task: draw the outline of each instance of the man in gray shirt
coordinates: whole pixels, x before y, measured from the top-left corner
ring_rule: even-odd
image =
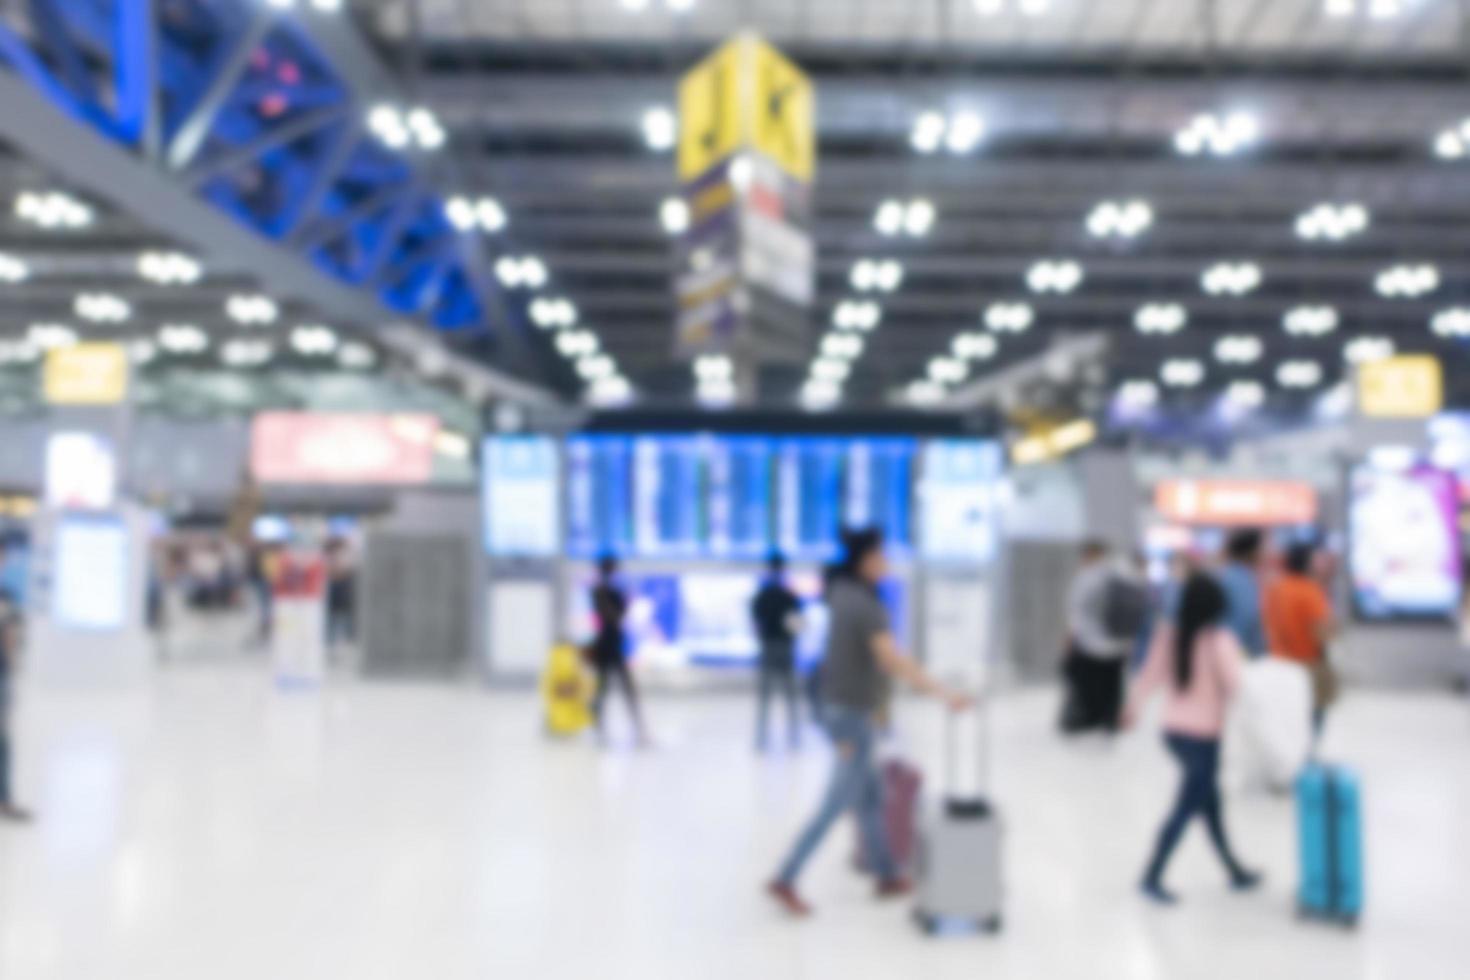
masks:
[[[974,703],[969,696],[940,685],[917,662],[903,655],[893,634],[888,612],[877,591],[888,571],[880,533],[869,531],[847,534],[845,560],[827,595],[830,623],[823,677],[824,723],[836,749],[832,777],[822,805],[797,842],[768,891],[787,913],[802,918],[812,911],[796,892],[796,881],[813,853],[845,810],[855,809],[867,853],[878,876],[878,897],[887,899],[911,893],[913,885],[899,874],[886,838],[882,817],[882,786],[874,756],[878,732],[887,719],[894,678],[926,694],[941,699],[954,711],[964,711]]]
[[[1118,728],[1126,663],[1137,637],[1114,635],[1109,619],[1109,607],[1114,589],[1127,586],[1131,573],[1114,562],[1108,544],[1094,540],[1084,544],[1081,567],[1069,588],[1066,610],[1069,640],[1067,673],[1070,685],[1062,727],[1070,732],[1098,729],[1114,731]]]

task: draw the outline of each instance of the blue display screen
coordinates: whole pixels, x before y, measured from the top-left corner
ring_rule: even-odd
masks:
[[[894,550],[901,554],[910,550],[916,440],[892,437],[803,437],[684,435],[593,435],[573,437],[568,444],[568,547],[572,555],[585,558],[611,552],[630,557],[760,557],[777,547],[795,559],[828,560],[837,554],[839,529],[844,526],[880,526]]]

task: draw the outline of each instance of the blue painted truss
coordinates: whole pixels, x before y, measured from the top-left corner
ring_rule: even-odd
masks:
[[[485,323],[485,305],[459,233],[445,218],[442,198],[426,181],[414,157],[389,150],[364,129],[366,105],[301,26],[259,0],[12,0],[0,6],[0,61],[64,112],[178,177],[182,192],[198,195],[268,239],[309,259],[324,274],[374,294],[394,313],[422,317],[443,330],[468,329]]]

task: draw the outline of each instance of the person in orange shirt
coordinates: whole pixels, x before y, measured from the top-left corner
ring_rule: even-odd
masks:
[[[1326,657],[1326,647],[1337,628],[1330,598],[1322,583],[1314,575],[1316,554],[1312,545],[1298,544],[1291,547],[1286,557],[1285,572],[1270,585],[1266,592],[1263,612],[1268,640],[1272,655],[1300,663],[1312,673],[1314,684],[1314,726],[1320,734],[1326,710],[1335,698],[1335,679]]]

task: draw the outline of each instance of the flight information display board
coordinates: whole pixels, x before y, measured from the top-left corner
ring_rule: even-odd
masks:
[[[841,526],[882,527],[892,548],[901,555],[910,549],[917,440],[900,437],[795,437],[698,435],[597,435],[575,436],[568,441],[568,549],[574,557],[593,557],[608,553],[638,558],[760,558],[776,547],[794,558],[823,561],[836,556]]]

